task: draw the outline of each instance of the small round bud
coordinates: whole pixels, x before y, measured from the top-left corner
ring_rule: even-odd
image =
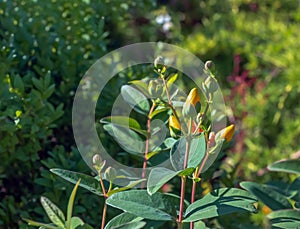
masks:
[[[95,154],[92,159],[93,164],[96,165],[102,162],[102,160],[99,154]]]
[[[151,80],[149,83],[148,87],[148,91],[150,95],[156,98],[161,96],[162,92],[163,92],[163,88],[161,83],[157,80]]]
[[[164,59],[162,56],[158,56],[154,61],[154,66],[155,68],[159,68],[159,69],[165,64]]]
[[[214,68],[214,63],[210,60],[209,60],[205,62],[204,69],[207,70],[213,70]]]
[[[117,171],[112,167],[111,166],[109,167],[105,170],[104,176],[106,180],[107,178],[107,180],[112,182],[112,181],[116,179],[117,175]]]
[[[204,86],[205,88],[208,92],[213,93],[218,89],[218,85],[217,81],[213,78],[209,76],[209,78],[208,76],[204,82]]]

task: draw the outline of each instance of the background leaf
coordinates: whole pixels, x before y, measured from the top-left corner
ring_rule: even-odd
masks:
[[[291,204],[285,196],[274,190],[269,188],[265,185],[258,184],[254,182],[242,182],[241,181],[240,186],[249,191],[270,208],[273,210],[287,209],[292,208]]]
[[[268,169],[272,171],[285,172],[291,173],[300,174],[300,160],[287,160],[283,161],[275,162],[275,163],[268,166]]]

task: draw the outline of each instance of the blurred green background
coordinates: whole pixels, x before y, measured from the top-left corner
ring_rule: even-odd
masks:
[[[90,173],[89,169],[82,160],[74,142],[71,125],[71,112],[74,93],[82,76],[97,59],[112,50],[134,42],[162,41],[177,45],[193,53],[204,61],[210,59],[214,61],[217,75],[226,101],[229,120],[237,126],[235,144],[225,160],[221,168],[234,186],[241,180],[251,180],[262,182],[272,179],[294,179],[280,174],[265,173],[268,164],[283,158],[299,157],[300,117],[300,64],[300,41],[299,37],[300,25],[300,0],[191,0],[139,1],[79,0],[75,1],[61,0],[42,1],[38,0],[1,0],[0,5],[0,186],[0,228],[27,228],[21,217],[44,220],[46,217],[39,203],[40,194],[46,196],[65,210],[72,185],[64,182],[49,172],[49,168],[61,168]],[[81,216],[85,221],[94,226],[99,226],[99,207],[101,200],[81,189],[76,201],[75,214]],[[120,86],[130,80],[144,77],[143,72],[133,70],[118,79],[111,80],[102,100],[99,118],[109,114],[110,107],[119,91]],[[265,226],[264,213],[245,219],[248,223]],[[108,139],[103,142],[114,151],[114,147]],[[225,226],[227,222],[223,219],[219,222]],[[238,228],[243,219],[240,220],[234,228]]]

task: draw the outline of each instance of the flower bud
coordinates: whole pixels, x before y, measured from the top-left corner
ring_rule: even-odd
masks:
[[[218,138],[225,139],[228,143],[231,140],[234,134],[235,127],[233,124],[223,129],[217,133],[216,138]]]
[[[169,118],[169,127],[171,127],[175,129],[180,130],[181,128],[181,126],[178,120],[175,116],[171,115]]]
[[[216,143],[215,140],[215,133],[214,132],[210,132],[209,137],[209,146],[210,148],[214,147]]]
[[[205,70],[213,70],[214,66],[214,65],[213,61],[209,60],[210,61],[206,61],[204,67]]]
[[[207,79],[205,80],[203,85],[207,92],[213,93],[218,89],[218,85],[217,81],[213,78],[209,76],[210,77],[205,78]]]
[[[95,154],[92,159],[92,161],[94,165],[100,163],[98,162],[102,162],[102,160],[99,154]]]
[[[193,105],[193,106],[197,106],[195,105],[199,102],[200,104],[200,96],[198,92],[198,89],[197,88],[193,88],[190,92],[187,98],[186,103],[189,103]]]
[[[95,154],[92,159],[93,167],[96,169],[98,173],[102,173],[101,172],[104,167],[106,163],[105,159],[103,162],[99,154]]]
[[[105,170],[104,177],[105,179],[112,182],[112,181],[116,179],[117,175],[117,171],[112,167],[111,166],[109,167]]]
[[[151,80],[149,83],[148,87],[148,91],[150,95],[156,98],[161,96],[162,92],[163,92],[163,88],[159,81],[157,80]]]
[[[193,88],[190,92],[183,106],[182,113],[184,117],[195,117],[197,116],[196,105],[200,104],[200,94],[199,96],[197,88]]]
[[[162,56],[158,56],[154,61],[154,67],[157,69],[162,69],[164,66],[165,62],[163,57]]]
[[[178,120],[175,116],[171,115],[169,118],[169,128],[171,137],[175,137],[180,133],[181,127],[181,126]]]

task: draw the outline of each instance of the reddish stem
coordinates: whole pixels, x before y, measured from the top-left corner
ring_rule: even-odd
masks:
[[[182,228],[182,223],[184,207],[185,192],[186,178],[184,175],[181,179],[181,188],[180,203],[180,207],[178,221],[178,228]],[[189,139],[187,139],[186,142],[186,148],[184,162],[184,168],[182,169],[186,169],[187,168],[188,160],[190,146],[189,141]]]
[[[142,178],[145,178],[146,174],[147,160],[147,156],[149,149],[149,140],[151,133],[151,119],[150,117],[155,108],[156,104],[154,101],[152,104],[152,106],[149,112],[147,122],[147,135],[145,145],[145,149],[144,158],[142,174]]]

